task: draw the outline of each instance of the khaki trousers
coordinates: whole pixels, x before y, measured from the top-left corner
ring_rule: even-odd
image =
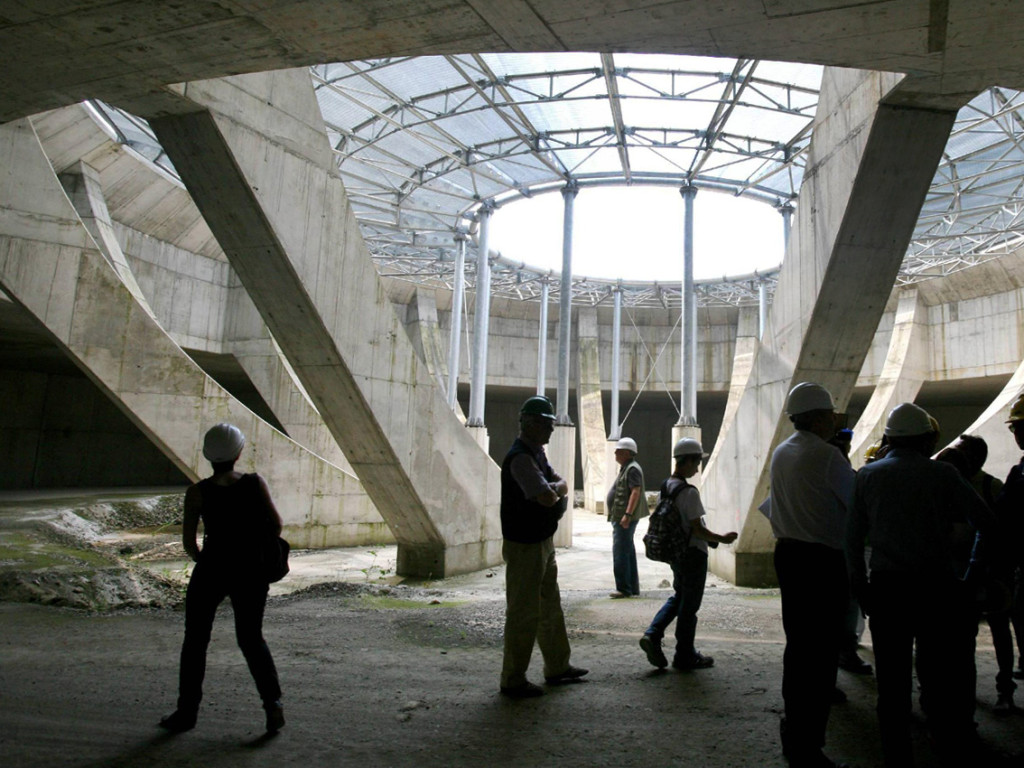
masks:
[[[570,651],[557,581],[557,567],[552,537],[540,542],[528,544],[504,540],[503,555],[506,565],[506,619],[504,633],[504,656],[501,680],[501,687],[517,687],[526,682],[526,672],[529,665],[535,641],[539,645],[544,661],[544,676],[549,677],[563,672],[569,667]]]

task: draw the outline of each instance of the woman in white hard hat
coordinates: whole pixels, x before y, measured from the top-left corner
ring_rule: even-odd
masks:
[[[281,533],[282,523],[265,482],[258,474],[242,474],[233,468],[245,444],[244,434],[234,425],[221,422],[205,434],[203,454],[212,463],[213,475],[187,488],[184,504],[183,545],[188,555],[197,563],[190,578],[185,602],[185,634],[181,655],[178,704],[175,712],[160,721],[160,726],[174,734],[189,730],[196,724],[206,666],[206,654],[216,610],[225,597],[230,597],[234,614],[237,641],[245,657],[263,703],[267,732],[274,733],[284,725],[281,691],[273,659],[262,634],[262,622],[269,586],[262,572],[261,543]],[[200,518],[204,525],[203,548],[198,548],[196,538]]]
[[[643,470],[636,460],[637,444],[632,438],[622,437],[616,444],[614,455],[620,470],[608,493],[606,501],[607,518],[613,529],[613,568],[616,590],[609,595],[613,599],[638,596],[640,591],[637,560],[634,542],[634,536],[638,521],[649,514],[644,485]]]

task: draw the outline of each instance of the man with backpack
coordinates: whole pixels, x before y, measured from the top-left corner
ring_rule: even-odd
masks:
[[[703,523],[704,512],[698,489],[685,482],[700,470],[702,459],[707,458],[699,441],[691,438],[681,438],[674,447],[675,471],[662,485],[661,498],[649,525],[664,532],[658,542],[645,537],[648,557],[661,560],[668,557],[673,573],[673,593],[658,612],[640,641],[640,646],[653,666],[664,669],[669,663],[662,650],[661,641],[668,626],[676,619],[676,647],[672,667],[687,670],[707,668],[713,666],[713,659],[697,651],[694,644],[698,610],[702,602],[708,565],[708,544],[731,543],[737,539],[737,533],[717,534],[708,530]]]

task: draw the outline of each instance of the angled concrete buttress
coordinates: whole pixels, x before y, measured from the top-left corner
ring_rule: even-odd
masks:
[[[445,348],[437,313],[436,297],[431,290],[418,286],[414,292],[413,300],[409,304],[407,310],[406,327],[414,349],[441,391],[446,392],[448,373],[447,361],[444,354]]]
[[[884,366],[871,397],[854,428],[854,437],[850,451],[851,464],[857,469],[864,464],[864,451],[881,438],[889,412],[898,404],[904,402],[913,402],[927,374],[928,329],[925,308],[916,289],[910,288],[900,294],[890,341]]]
[[[74,207],[102,253],[144,310],[150,313],[178,344],[188,341],[215,344],[224,336],[224,346],[232,353],[291,439],[349,475],[341,517],[322,530],[316,522],[309,543],[321,546],[352,546],[395,542],[393,536],[365,493],[360,497],[353,492],[359,483],[334,439],[305,394],[251,301],[236,280],[226,291],[225,312],[217,311],[218,302],[210,293],[213,283],[179,272],[169,301],[161,301],[160,312],[151,304],[139,284],[120,240],[129,243],[143,263],[183,263],[210,262],[201,254],[182,251],[179,247],[132,228],[138,225],[179,240],[189,235],[200,215],[180,184],[140,157],[118,145],[100,127],[91,113],[80,104],[32,118],[34,128]],[[111,187],[125,221],[115,225],[107,203],[104,182]],[[178,342],[173,329],[184,326],[191,330]],[[151,285],[155,293],[166,287]],[[205,275],[203,267],[192,268]]]
[[[741,307],[738,314],[737,329],[729,391],[722,423],[728,423],[734,418],[746,387],[760,340],[758,336],[759,307]]]
[[[151,119],[152,126],[271,332],[399,543],[398,572],[405,575],[440,576],[479,569],[500,562],[499,470],[455,418],[408,338],[379,281],[340,182],[307,70],[291,70],[184,84],[169,89],[181,95],[183,113]]]
[[[579,422],[579,433],[584,491],[584,506],[589,511],[603,514],[607,489],[605,473],[606,445],[607,441],[603,413],[600,373],[597,310],[592,308],[579,308],[577,319],[577,391]]]
[[[1021,452],[1008,428],[1009,409],[1018,396],[1024,392],[1024,361],[1022,361],[1009,380],[997,396],[976,420],[963,433],[982,437],[986,442],[989,450],[988,457],[984,470],[1001,480],[1005,479],[1010,467],[1021,461]],[[953,444],[958,440],[958,435],[949,435],[949,444]]]
[[[733,419],[724,424],[704,476],[704,496],[712,530],[738,530],[741,536],[733,546],[713,550],[711,570],[735,583],[749,585],[774,583],[771,554],[775,545],[768,522],[756,509],[768,492],[768,472],[772,450],[793,431],[783,411],[786,394],[793,384],[805,380],[818,381],[832,391],[840,411],[845,408],[887,301],[924,198],[960,104],[967,98],[949,101],[944,108],[914,108],[908,92],[898,92],[899,99],[888,102],[899,76],[826,68],[796,221],[762,344],[757,348],[748,381]]]
[[[104,257],[59,182],[28,119],[0,126],[0,286],[16,303],[33,315],[74,363],[192,480],[209,469],[201,454],[202,436],[211,424],[225,420],[235,422],[248,436],[250,449],[243,453],[243,468],[259,470],[268,479],[285,523],[285,536],[296,546],[326,545],[337,532],[346,495],[363,496],[353,479],[309,452],[259,419],[201,371],[163,330],[123,281],[114,265],[124,257]]]

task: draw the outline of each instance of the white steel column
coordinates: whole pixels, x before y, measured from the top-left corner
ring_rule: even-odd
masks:
[[[572,284],[572,245],[574,200],[578,192],[578,186],[574,183],[569,183],[562,190],[564,205],[563,230],[563,256],[560,290],[559,330],[557,401],[556,406],[556,424],[571,425],[568,413],[568,405],[571,314]]]
[[[447,401],[450,408],[455,411],[457,402],[457,391],[461,349],[460,344],[461,325],[465,283],[465,262],[467,235],[461,231],[456,234],[455,239],[457,244],[451,312],[447,393]]]
[[[691,184],[686,184],[679,189],[685,203],[684,224],[684,271],[682,285],[682,304],[681,397],[679,426],[696,426],[696,394],[697,384],[696,375],[697,339],[696,326],[697,318],[693,271],[693,261],[694,201],[697,191],[696,187]]]
[[[471,377],[470,411],[466,426],[484,427],[484,405],[487,371],[487,350],[489,319],[490,290],[489,239],[489,224],[494,204],[486,203],[480,208],[480,226],[478,243],[476,300]]]
[[[767,295],[767,283],[763,278],[758,285],[759,309],[758,339],[763,338],[766,326],[768,306]]]
[[[542,284],[540,306],[538,341],[537,381],[536,390],[537,395],[545,396],[546,387],[547,332],[548,322],[548,306],[550,285],[545,278]]]
[[[767,290],[767,283],[763,280],[759,285],[759,329],[758,338],[763,339],[767,320],[768,307]],[[784,258],[789,245],[791,230],[792,220],[794,209],[792,205],[787,203],[776,207],[783,219]]]
[[[617,286],[613,291],[614,301],[611,376],[611,394],[610,429],[609,440],[617,441],[621,436],[621,426],[619,418],[620,361],[621,357],[621,315],[622,293],[621,287]]]

